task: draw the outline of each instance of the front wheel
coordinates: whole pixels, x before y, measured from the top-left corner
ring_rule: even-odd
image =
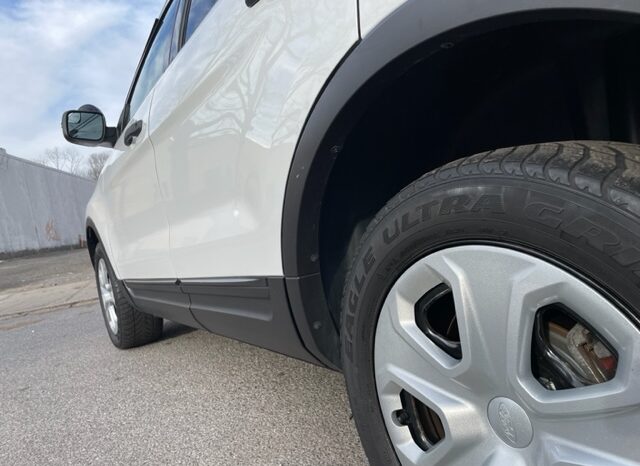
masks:
[[[163,328],[163,319],[141,312],[134,307],[127,296],[123,283],[117,279],[110,264],[102,244],[97,244],[94,256],[94,266],[99,299],[108,334],[113,344],[120,349],[125,349],[144,345],[156,341],[161,337]]]
[[[343,301],[342,332],[343,365],[354,416],[366,452],[372,464],[434,465],[507,464],[640,464],[637,439],[640,428],[640,242],[640,151],[637,146],[609,143],[575,142],[520,147],[488,152],[454,162],[428,174],[403,190],[375,217],[361,241],[359,252],[347,279]]]

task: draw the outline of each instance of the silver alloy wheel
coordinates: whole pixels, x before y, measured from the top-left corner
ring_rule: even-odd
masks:
[[[640,451],[637,440],[640,426],[640,332],[615,306],[581,280],[541,259],[505,248],[486,246],[463,246],[443,250],[421,259],[404,272],[391,289],[382,307],[376,330],[374,352],[376,385],[383,418],[396,453],[403,465],[569,465],[640,464]],[[532,335],[537,309],[553,303],[566,304],[603,336],[618,351],[618,368],[614,379],[601,384],[558,391],[547,390],[533,377],[531,359]],[[462,359],[453,358],[430,340],[415,323],[415,305],[425,293],[444,283],[452,289],[462,348]],[[406,391],[437,414],[444,425],[444,438],[425,452],[415,443],[408,427],[397,422],[393,414],[402,410],[401,391]]]
[[[111,282],[105,260],[101,258],[98,263],[98,279],[102,304],[109,328],[114,335],[117,335],[118,331],[118,318],[116,312],[116,306],[115,299]]]

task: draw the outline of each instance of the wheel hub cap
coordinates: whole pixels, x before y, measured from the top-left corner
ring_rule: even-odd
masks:
[[[384,300],[377,325],[374,344],[375,379],[382,416],[398,459],[405,465],[535,465],[640,464],[636,440],[640,416],[640,331],[603,295],[575,276],[542,259],[505,248],[486,246],[467,246],[444,249],[421,259],[402,273]],[[561,387],[556,376],[559,370],[578,375],[575,385],[569,376]],[[539,366],[545,351],[556,358],[554,367]]]
[[[511,399],[503,397],[493,398],[488,407],[488,419],[495,433],[507,444],[515,448],[523,448],[529,445],[533,437],[533,428],[528,416],[524,409]]]

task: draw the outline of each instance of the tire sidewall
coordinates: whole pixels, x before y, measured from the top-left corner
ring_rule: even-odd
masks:
[[[640,229],[638,219],[601,199],[543,181],[515,179],[507,176],[468,176],[449,181],[434,181],[433,177],[425,177],[401,192],[374,220],[366,233],[346,283],[342,306],[342,340],[343,366],[352,407],[363,445],[372,464],[399,464],[383,421],[376,389],[373,354],[378,315],[388,292],[400,275],[420,258],[444,248],[467,244],[491,244],[519,250],[541,257],[580,277],[614,302],[636,325],[639,320],[637,305],[640,301],[640,270],[635,260],[639,251],[637,233]]]
[[[121,347],[121,342],[120,331],[117,335],[112,332],[108,322],[107,314],[103,300],[100,288],[98,269],[99,262],[101,259],[105,261],[110,280],[112,284],[114,295],[117,291],[116,286],[118,286],[117,280],[102,244],[98,244],[95,251],[94,258],[94,271],[97,290],[102,314],[107,331],[112,342],[117,347]],[[118,317],[118,325],[120,325],[121,315],[120,311],[117,305],[117,301],[116,299],[115,310],[116,314]]]

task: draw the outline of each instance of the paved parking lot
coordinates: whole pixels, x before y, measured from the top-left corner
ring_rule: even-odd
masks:
[[[40,255],[21,258],[0,260],[0,292],[20,288],[36,289],[41,288],[50,288],[92,279],[92,270],[89,255],[85,248],[44,253]]]
[[[4,308],[0,303],[0,464],[145,464],[350,465],[365,464],[365,459],[350,415],[342,375],[238,342],[170,323],[165,323],[165,338],[156,344],[128,351],[116,350],[109,341],[96,303],[73,304],[69,307],[36,310],[15,314]],[[4,288],[0,292],[6,297],[18,288]],[[0,264],[0,275],[5,273],[7,262]],[[38,287],[45,294],[51,286]],[[87,279],[81,272],[77,278]]]

